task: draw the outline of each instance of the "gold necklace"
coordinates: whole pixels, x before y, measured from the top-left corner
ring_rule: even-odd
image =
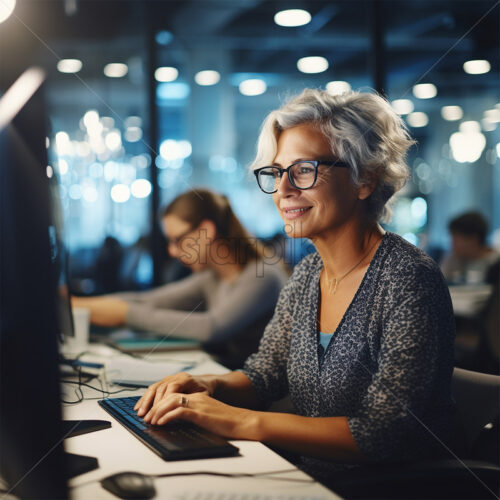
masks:
[[[330,279],[327,272],[326,267],[324,268],[325,274],[325,278],[328,285],[328,294],[333,295],[335,294],[339,283],[356,268],[359,266],[364,259],[368,256],[375,246],[379,240],[376,240],[370,247],[368,251],[364,254],[360,260],[345,273],[339,278],[335,277]],[[333,287],[333,292],[332,290]]]

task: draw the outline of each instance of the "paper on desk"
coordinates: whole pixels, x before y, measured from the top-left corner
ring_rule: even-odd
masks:
[[[155,362],[132,358],[127,356],[114,358],[106,362],[106,369],[107,377],[114,383],[126,385],[133,385],[143,387],[147,387],[163,378],[163,377],[177,373],[190,367],[187,363],[161,362]]]

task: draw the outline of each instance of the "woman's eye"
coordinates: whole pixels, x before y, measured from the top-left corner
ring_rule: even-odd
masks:
[[[301,175],[305,175],[310,174],[314,172],[314,169],[308,166],[300,166],[299,169],[298,173]]]

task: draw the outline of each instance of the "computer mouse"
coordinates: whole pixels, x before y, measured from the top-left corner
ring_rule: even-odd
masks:
[[[117,350],[107,345],[96,343],[90,343],[85,349],[85,353],[91,355],[99,356],[108,358],[116,356],[121,353]]]
[[[102,487],[119,497],[123,499],[146,499],[153,498],[156,494],[153,478],[147,475],[135,472],[122,472],[108,476],[100,481]]]

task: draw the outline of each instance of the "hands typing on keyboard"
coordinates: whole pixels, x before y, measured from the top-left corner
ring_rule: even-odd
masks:
[[[99,401],[100,406],[123,425],[139,439],[165,460],[180,460],[185,459],[230,456],[238,454],[238,448],[232,445],[222,438],[188,422],[176,422],[163,427],[155,426],[145,422],[143,418],[138,416],[134,409],[140,398],[137,396],[133,397],[112,398]]]

